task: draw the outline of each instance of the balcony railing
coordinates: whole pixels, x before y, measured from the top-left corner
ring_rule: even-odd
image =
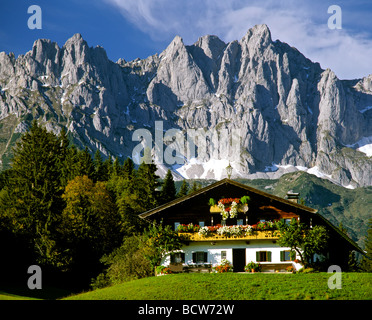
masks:
[[[248,234],[245,233],[241,235],[221,235],[214,233],[207,235],[202,235],[197,232],[182,232],[178,233],[183,240],[192,241],[215,241],[238,240],[265,240],[269,239],[271,240],[275,240],[279,239],[280,233],[278,230],[265,230],[263,231],[253,231],[252,233]]]

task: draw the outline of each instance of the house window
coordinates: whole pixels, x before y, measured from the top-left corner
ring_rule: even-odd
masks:
[[[292,261],[291,252],[290,250],[286,250],[284,251],[280,251],[280,260],[283,261]]]
[[[193,263],[204,263],[208,262],[208,253],[203,251],[199,251],[201,252],[194,252],[192,253],[193,259]]]
[[[185,253],[181,252],[176,252],[178,253],[172,253],[170,257],[171,264],[172,263],[184,263],[185,261]]]
[[[178,227],[180,224],[180,222],[175,222],[174,225],[174,230],[176,231]]]
[[[237,219],[237,225],[243,225],[243,219]]]
[[[256,254],[256,261],[259,262],[271,262],[271,251],[257,251]]]
[[[204,227],[205,226],[205,222],[203,221],[199,221],[199,225],[200,227]]]
[[[221,260],[226,259],[227,259],[227,252],[225,251],[221,251]]]

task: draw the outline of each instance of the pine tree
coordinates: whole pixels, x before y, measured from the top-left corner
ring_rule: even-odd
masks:
[[[103,161],[101,154],[101,152],[97,148],[94,158],[93,162],[94,164],[94,181],[107,181],[108,179],[110,168],[109,168],[112,164],[110,159]]]
[[[189,194],[191,194],[197,191],[202,187],[200,183],[198,183],[195,181],[193,181],[192,186],[189,192]]]
[[[87,147],[85,147],[85,149],[81,151],[78,151],[77,158],[77,162],[75,166],[76,170],[76,176],[82,176],[86,175],[87,176],[91,179],[95,179],[95,169],[93,161]]]
[[[122,173],[122,168],[119,161],[118,157],[116,157],[113,163],[112,169],[112,173],[111,176],[120,176]]]
[[[160,204],[163,204],[171,201],[175,199],[176,197],[176,189],[173,177],[171,170],[168,170],[166,175],[164,179],[162,189],[160,195]]]
[[[178,193],[177,192],[177,197],[179,198],[184,196],[188,194],[188,190],[189,188],[187,183],[186,180],[183,180],[182,184]]]
[[[131,158],[128,157],[124,162],[123,167],[122,173],[125,178],[133,178],[135,169],[134,164],[134,163]]]
[[[63,205],[62,197],[63,189],[63,174],[61,165],[67,152],[67,147],[64,142],[66,140],[41,127],[34,121],[30,130],[24,134],[16,145],[12,165],[12,175],[3,190],[0,204],[3,217],[9,223],[8,227],[17,235],[21,235],[28,238],[30,243],[34,248],[40,262],[56,263],[56,230]]]
[[[160,184],[158,180],[160,178],[156,174],[157,168],[152,159],[151,161],[143,161],[140,165],[137,171],[137,183],[138,189],[141,195],[141,200],[142,206],[145,210],[149,210],[156,207],[158,204],[158,193],[157,189]],[[145,157],[150,157],[149,150],[145,150]]]

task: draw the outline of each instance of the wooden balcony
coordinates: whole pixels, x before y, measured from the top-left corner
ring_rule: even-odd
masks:
[[[229,237],[218,235],[217,233],[213,233],[209,236],[205,236],[201,235],[197,232],[193,233],[189,233],[183,232],[179,233],[181,238],[186,241],[210,241],[243,240],[275,240],[279,239],[280,234],[278,230],[268,230],[266,231],[253,231],[252,234],[246,235],[246,234],[239,236],[229,236]]]

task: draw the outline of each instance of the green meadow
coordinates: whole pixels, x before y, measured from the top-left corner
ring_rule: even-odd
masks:
[[[82,300],[372,300],[372,273],[342,273],[341,283],[342,289],[330,289],[327,284],[331,274],[326,273],[270,274],[257,273],[253,274],[221,273],[223,274],[174,274],[157,277],[153,277],[136,280],[105,288],[70,296],[65,299]]]

